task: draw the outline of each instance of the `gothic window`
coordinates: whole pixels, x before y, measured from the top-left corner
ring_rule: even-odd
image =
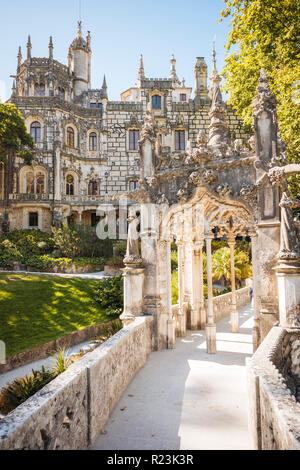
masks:
[[[38,97],[45,96],[45,84],[41,83],[43,84],[38,84],[36,83],[34,87],[34,96],[40,96]]]
[[[74,195],[74,179],[73,175],[69,174],[66,177],[66,194],[69,195]]]
[[[31,172],[26,174],[26,193],[34,194],[34,173]]]
[[[67,145],[71,147],[74,147],[75,143],[75,135],[74,131],[72,127],[68,127],[67,130]]]
[[[64,89],[59,87],[58,90],[58,97],[63,100],[65,99],[65,91]]]
[[[38,213],[36,212],[29,212],[29,227],[38,227]]]
[[[90,104],[90,108],[95,108],[93,109],[97,108],[102,110],[103,108],[103,107],[102,103],[91,102]]]
[[[176,130],[175,133],[175,150],[185,150],[185,131],[183,130]]]
[[[99,194],[98,189],[98,185],[97,181],[93,180],[90,180],[88,186],[88,195],[97,195]]]
[[[185,102],[186,100],[186,94],[180,94],[180,100],[181,102]]]
[[[36,176],[36,193],[39,194],[43,194],[45,191],[45,176],[43,173],[39,172]]]
[[[139,182],[136,180],[133,180],[129,181],[129,190],[132,191],[132,190],[139,189]]]
[[[153,95],[155,96],[152,96],[152,109],[161,109],[161,96],[157,95]]]
[[[129,150],[137,151],[138,149],[139,134],[139,130],[129,130]]]
[[[89,134],[89,150],[92,151],[96,151],[97,149],[97,134],[94,132],[93,132]]]
[[[36,121],[32,123],[30,127],[30,133],[32,138],[35,144],[36,143],[40,143],[41,141],[41,124],[38,122]]]

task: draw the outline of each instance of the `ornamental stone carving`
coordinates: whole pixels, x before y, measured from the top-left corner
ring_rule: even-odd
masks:
[[[216,189],[217,194],[218,193],[220,197],[229,197],[232,193],[233,191],[231,186],[227,183],[219,185]]]

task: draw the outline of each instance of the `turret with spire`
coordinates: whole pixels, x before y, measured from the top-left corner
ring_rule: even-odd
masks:
[[[77,37],[73,41],[70,47],[68,59],[70,72],[74,73],[74,96],[80,96],[83,92],[87,91],[90,86],[91,74],[91,50],[90,46],[91,42],[91,36],[89,31],[85,40],[82,33],[82,22],[78,20],[78,26]]]
[[[195,77],[195,104],[197,109],[204,104],[207,104],[209,101],[208,95],[207,80],[207,65],[205,61],[204,57],[197,57],[196,64],[194,69]]]

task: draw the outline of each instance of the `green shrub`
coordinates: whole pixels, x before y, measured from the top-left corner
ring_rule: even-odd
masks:
[[[91,339],[91,343],[99,345],[106,341],[112,336],[118,332],[123,326],[121,321],[120,320],[116,320],[114,321],[113,321],[109,324],[101,326],[101,330],[97,336]]]
[[[111,266],[117,268],[124,268],[123,258],[115,257],[111,258],[106,264],[109,266]]]
[[[24,257],[16,245],[16,244],[7,239],[4,239],[0,244],[0,265],[4,267],[11,267],[13,266],[13,262],[22,262]]]
[[[15,230],[10,232],[5,235],[2,239],[6,239],[12,242],[22,254],[24,258],[33,255],[40,255],[44,254],[49,253],[54,249],[54,241],[52,236],[48,233],[37,230],[26,229],[22,230]]]
[[[119,314],[123,307],[123,280],[122,276],[116,276],[104,280],[99,283],[99,287],[97,291],[97,295],[96,300],[100,303],[101,307],[106,308],[106,314],[111,315],[115,315]]]
[[[114,245],[113,252],[113,256],[119,258],[123,259],[125,257],[127,248],[127,242],[125,241],[123,242],[119,242]]]
[[[49,371],[42,367],[43,368],[39,371],[32,370],[32,374],[15,380],[10,384],[3,388],[0,393],[0,411],[6,415],[41,389],[52,380],[57,376],[53,372]]]
[[[52,373],[55,377],[59,375],[65,371],[71,365],[73,361],[68,357],[67,357],[65,349],[63,348],[57,352],[55,358],[55,362],[51,370]]]
[[[113,254],[113,240],[107,239],[109,238],[103,240],[99,239],[96,233],[96,228],[87,225],[81,224],[83,225],[76,224],[71,227],[72,230],[76,232],[76,238],[78,238],[78,244],[80,256],[85,257],[101,257],[110,258]]]
[[[59,249],[62,257],[73,258],[76,256],[79,256],[80,252],[79,245],[79,237],[76,231],[71,228],[66,224],[62,224],[64,225],[58,228],[54,227],[51,228],[54,241],[55,247]]]
[[[178,271],[176,270],[172,272],[171,285],[172,303],[172,305],[176,305],[178,302]]]

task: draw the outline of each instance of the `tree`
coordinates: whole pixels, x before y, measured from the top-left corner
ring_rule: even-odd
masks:
[[[23,158],[26,163],[30,164],[33,158],[32,152],[34,145],[32,138],[27,132],[24,120],[21,114],[13,104],[0,104],[0,164],[4,165],[4,203],[5,207],[4,222],[2,228],[3,232],[8,230],[8,216],[7,209],[9,202],[9,195],[12,190],[13,175],[14,161],[15,157]]]
[[[252,109],[251,105],[256,94],[257,86],[260,70],[263,66],[266,70],[271,91],[275,94],[278,102],[278,117],[282,138],[286,142],[289,161],[300,163],[300,115],[299,111],[300,97],[300,71],[299,62],[300,54],[299,45],[300,29],[298,0],[225,0],[225,8],[221,13],[221,19],[231,16],[231,29],[226,46],[227,56],[225,60],[225,67],[222,73],[225,79],[224,91],[229,92],[229,103],[241,116],[246,124],[251,125],[252,121]],[[300,177],[291,177],[290,182],[291,193],[295,196],[300,195]]]
[[[7,158],[11,155],[17,156],[24,159],[28,163],[30,163],[33,157],[31,150],[33,150],[34,146],[33,140],[27,132],[24,120],[21,114],[13,104],[0,104],[0,163],[4,163],[7,162]]]
[[[213,281],[218,280],[224,277],[226,284],[226,288],[230,287],[231,277],[230,248],[224,247],[215,251],[212,258],[212,275]],[[235,267],[235,276],[236,280],[240,282],[241,280],[251,276],[251,267],[248,254],[244,251],[235,251],[234,259]]]

